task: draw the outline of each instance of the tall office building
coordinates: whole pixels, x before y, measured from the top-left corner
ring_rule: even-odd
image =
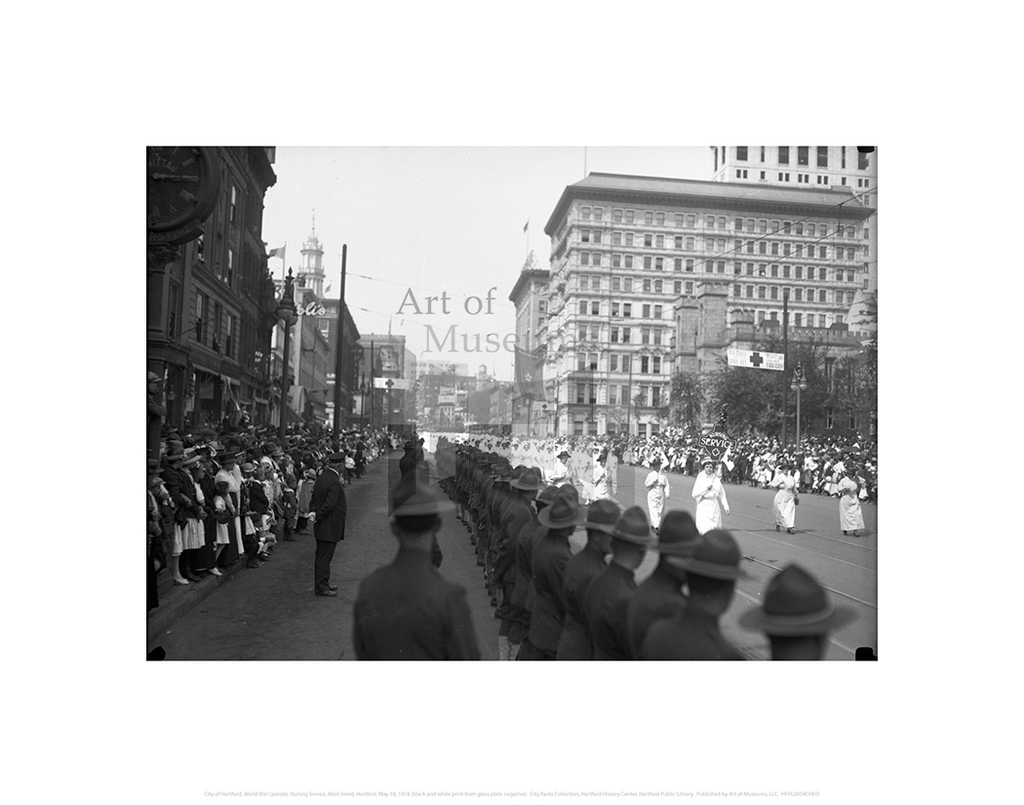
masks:
[[[555,434],[617,433],[650,434],[665,426],[672,366],[690,365],[689,334],[680,331],[690,312],[685,302],[697,300],[697,316],[721,313],[722,321],[713,328],[723,336],[733,322],[769,327],[780,322],[786,293],[792,328],[846,333],[859,325],[848,318],[851,304],[867,280],[868,224],[875,211],[849,187],[783,187],[767,185],[756,193],[739,183],[593,173],[565,189],[544,229],[552,243],[545,318],[537,333],[544,342],[544,398],[553,414]],[[700,300],[711,292],[723,303],[706,309]],[[729,344],[714,344],[721,353]]]

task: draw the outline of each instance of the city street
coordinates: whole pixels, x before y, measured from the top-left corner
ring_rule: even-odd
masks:
[[[280,542],[272,561],[260,569],[240,571],[150,643],[165,648],[168,660],[287,659],[331,660],[355,658],[352,645],[352,611],[360,580],[392,558],[398,546],[387,525],[387,491],[397,478],[398,452],[389,457],[370,464],[365,477],[346,487],[348,522],[345,541],[339,545],[332,567],[332,581],[340,587],[336,598],[314,596],[312,578],[314,543],[313,535],[299,535],[297,542]],[[748,608],[758,605],[770,577],[789,562],[799,562],[821,581],[837,604],[854,606],[860,618],[831,639],[826,659],[851,660],[860,645],[877,649],[877,550],[875,506],[864,505],[866,531],[861,537],[843,536],[838,524],[837,500],[802,494],[794,535],[775,532],[770,509],[774,490],[728,485],[726,489],[732,511],[724,523],[740,543],[751,578],[739,581],[735,599],[723,619],[723,632],[750,659],[768,659],[767,643],[763,636],[740,629],[738,619]],[[465,587],[483,659],[497,658],[497,626],[466,529],[449,513],[438,537],[444,556],[440,573]],[[641,485],[646,468],[619,466],[618,501],[627,506],[638,502],[646,511],[646,496]],[[670,473],[671,494],[668,506],[693,512],[692,477]],[[658,561],[652,550],[636,573],[639,582],[647,577]],[[586,535],[580,530],[571,538],[574,551],[582,547]]]

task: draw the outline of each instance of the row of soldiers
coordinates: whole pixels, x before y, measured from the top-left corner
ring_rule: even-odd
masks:
[[[505,457],[468,445],[457,445],[442,439],[435,455],[440,486],[455,503],[457,516],[468,530],[499,620],[499,660],[588,659],[743,659],[743,655],[721,634],[719,622],[733,599],[737,580],[744,577],[738,543],[729,532],[716,528],[701,536],[688,512],[668,511],[655,538],[645,512],[636,505],[623,511],[615,501],[604,499],[582,505],[574,485],[546,486],[538,467],[512,466]],[[774,659],[821,659],[825,653],[828,634],[855,619],[853,610],[833,608],[823,587],[805,570],[794,563],[773,578],[765,592],[764,605],[745,614],[740,624],[769,635]],[[639,586],[633,576],[651,547],[659,552],[658,566]],[[570,541],[581,526],[586,532],[586,544],[574,554]]]

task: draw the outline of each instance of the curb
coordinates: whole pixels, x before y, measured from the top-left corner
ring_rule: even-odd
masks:
[[[219,585],[225,584],[238,572],[244,568],[244,558],[231,567],[221,569],[223,574],[219,577],[209,575],[197,583],[191,583],[186,587],[172,587],[169,595],[162,601],[158,607],[150,611],[147,618],[147,651],[152,650],[162,634],[179,619],[215,591]]]

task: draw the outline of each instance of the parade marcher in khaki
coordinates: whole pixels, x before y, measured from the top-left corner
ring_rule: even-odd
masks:
[[[524,659],[537,660],[555,660],[567,608],[564,589],[564,575],[572,555],[568,540],[574,529],[586,519],[573,487],[562,487],[556,495],[551,505],[543,509],[538,516],[538,523],[546,529],[533,546],[531,565],[535,589],[534,608],[531,614],[529,637],[530,650]]]
[[[584,601],[583,612],[590,635],[591,660],[631,660],[627,631],[627,608],[636,588],[634,573],[643,560],[648,546],[652,540],[650,525],[646,515],[640,507],[632,506],[621,515],[612,533],[612,559],[606,570],[590,584]]]
[[[395,559],[366,578],[360,585],[354,609],[354,645],[357,658],[364,660],[478,660],[480,655],[464,588],[446,581],[431,563],[431,549],[436,533],[442,525],[441,513],[454,511],[454,506],[421,470],[402,477],[392,494],[391,530],[398,539],[399,549]]]
[[[640,649],[640,658],[647,660],[741,660],[743,655],[720,634],[719,621],[733,599],[736,579],[747,576],[739,567],[741,559],[739,547],[732,535],[723,530],[714,529],[703,535],[689,557],[667,557],[667,561],[686,572],[689,591],[687,605],[676,615],[669,619],[656,622],[649,629]]]
[[[651,575],[638,586],[629,605],[627,617],[628,639],[632,658],[639,659],[639,651],[648,630],[654,622],[671,617],[685,606],[686,600],[682,589],[686,579],[686,572],[669,562],[669,557],[687,558],[701,539],[693,519],[689,513],[679,510],[671,510],[665,515],[656,546],[660,554],[659,563]]]
[[[739,622],[747,630],[764,632],[769,638],[773,660],[824,660],[829,634],[851,623],[857,616],[853,608],[838,608],[833,605],[824,589],[812,575],[799,565],[791,563],[771,579],[765,590],[763,606],[744,613]]]
[[[699,532],[703,534],[713,529],[720,529],[722,525],[722,511],[728,514],[730,510],[724,487],[715,472],[715,462],[709,458],[702,460],[702,470],[695,480],[691,495],[696,502],[695,521]]]
[[[589,585],[607,568],[605,558],[611,551],[611,536],[621,512],[617,504],[610,500],[596,500],[587,507],[584,524],[587,534],[587,542],[583,549],[571,558],[564,573],[563,584],[566,612],[556,654],[557,660],[587,660],[590,655],[590,639],[583,611],[583,604]]]

